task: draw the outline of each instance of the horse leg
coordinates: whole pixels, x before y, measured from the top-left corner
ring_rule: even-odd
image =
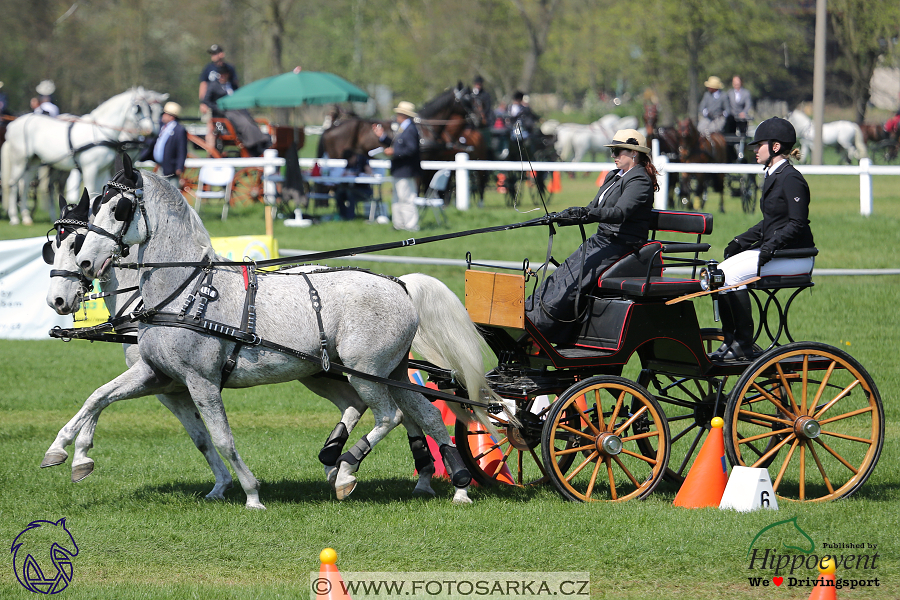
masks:
[[[189,374],[185,382],[195,405],[201,414],[215,446],[219,453],[229,462],[236,474],[247,497],[246,508],[266,509],[259,499],[259,482],[252,473],[238,453],[235,446],[233,435],[228,422],[218,384],[204,378],[198,374]]]
[[[413,492],[413,496],[437,496],[431,485],[431,481],[435,472],[434,459],[431,453],[424,433],[418,425],[410,419],[405,419],[404,424],[408,433],[408,440],[418,475],[418,480]]]
[[[358,423],[362,415],[368,407],[362,401],[353,387],[349,383],[321,377],[311,377],[298,380],[314,394],[332,401],[342,414],[341,419],[326,440],[318,456],[319,460],[323,464],[327,481],[333,486],[337,473],[337,463],[351,432]]]
[[[445,467],[456,490],[453,499],[453,503],[472,503],[468,496],[467,488],[471,480],[471,475],[463,464],[458,450],[453,444],[441,417],[440,411],[421,394],[400,388],[391,388],[390,393],[406,418],[412,419],[429,435],[438,443]],[[391,378],[400,381],[406,374],[405,365],[402,365],[392,373]]]
[[[67,177],[65,187],[65,197],[68,204],[74,204],[78,202],[82,186],[82,173],[77,169],[72,169]],[[101,191],[88,189],[89,193],[98,193]]]
[[[121,375],[96,390],[85,402],[79,411],[60,431],[42,460],[41,467],[55,466],[64,463],[68,457],[65,447],[72,443],[76,436],[86,424],[108,405],[116,401],[159,393],[169,384],[169,380],[153,371],[146,363],[141,362],[134,365]]]
[[[385,385],[357,378],[351,378],[350,383],[372,410],[375,421],[373,429],[339,457],[337,463],[337,474],[334,481],[334,488],[338,499],[342,500],[348,497],[355,489],[357,485],[357,480],[354,474],[358,471],[361,462],[370,452],[372,448],[403,420],[403,415],[391,399],[391,395]]]

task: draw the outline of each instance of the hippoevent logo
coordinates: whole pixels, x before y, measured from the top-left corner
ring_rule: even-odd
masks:
[[[72,558],[78,555],[79,549],[73,537],[66,526],[65,517],[55,522],[42,520],[31,522],[13,541],[11,549],[13,556],[13,567],[16,577],[20,584],[31,592],[43,594],[56,594],[64,590],[72,580],[73,574]]]
[[[859,587],[880,586],[880,582],[875,572],[878,562],[877,544],[865,541],[829,541],[817,544],[809,534],[802,529],[795,517],[768,525],[757,533],[747,551],[748,569],[751,573],[748,579],[751,587],[801,587],[832,586],[838,589],[846,587],[852,589]],[[827,558],[832,560],[838,576],[823,580],[819,578],[819,569]]]

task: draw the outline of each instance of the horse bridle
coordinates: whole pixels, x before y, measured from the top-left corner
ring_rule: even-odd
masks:
[[[90,224],[86,222],[75,219],[62,218],[54,222],[54,227],[50,230],[56,229],[57,233],[54,240],[50,239],[43,245],[42,252],[42,257],[45,263],[52,266],[55,260],[55,252],[53,246],[55,240],[58,244],[75,230],[67,230],[65,226],[70,226],[73,228],[89,228]],[[86,293],[93,290],[93,284],[82,272],[62,269],[51,269],[50,273],[50,277],[73,277],[78,279]],[[76,254],[85,240],[85,234],[78,233],[75,238],[74,247]]]
[[[91,211],[93,215],[97,215],[102,205],[114,200],[118,200],[114,214],[115,219],[124,224],[118,234],[112,233],[92,223],[88,224],[88,230],[112,239],[117,245],[117,254],[121,256],[128,256],[129,248],[122,240],[135,214],[136,203],[143,218],[147,232],[149,233],[149,223],[144,204],[142,187],[130,187],[117,181],[111,180],[104,185],[103,192],[93,201]],[[111,195],[110,188],[118,190],[117,194]],[[117,179],[124,172],[120,171],[116,176]]]

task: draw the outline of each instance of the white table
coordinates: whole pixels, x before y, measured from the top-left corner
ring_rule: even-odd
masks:
[[[379,186],[379,193],[374,195],[370,206],[369,217],[369,221],[374,221],[376,218],[377,207],[382,204],[382,197],[380,191],[380,185],[386,183],[392,183],[394,178],[390,176],[374,175],[344,176],[313,176],[304,174],[304,179],[311,185],[322,185],[330,187],[346,183],[352,183],[366,185]],[[314,198],[311,191],[310,198]]]

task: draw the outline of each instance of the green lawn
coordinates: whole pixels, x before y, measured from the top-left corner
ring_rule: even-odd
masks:
[[[782,503],[779,512],[740,513],[672,508],[676,488],[665,482],[644,502],[577,504],[566,502],[550,487],[519,489],[473,489],[473,506],[452,506],[450,484],[437,481],[438,499],[426,501],[412,497],[413,469],[404,434],[395,431],[366,459],[353,497],[337,503],[315,456],[338,417],[334,407],[293,384],[223,392],[240,453],[262,483],[263,512],[245,510],[242,490],[228,491],[226,502],[209,503],[202,498],[212,487],[212,475],[177,421],[153,398],[111,405],[100,420],[92,452],[97,471],[78,485],[69,482],[70,464],[42,470],[37,467],[54,436],[95,388],[124,371],[121,349],[115,344],[0,341],[0,449],[7,458],[0,467],[0,539],[10,543],[30,521],[65,519],[81,551],[74,561],[74,580],[63,593],[67,598],[306,598],[310,571],[318,571],[321,548],[336,547],[341,571],[449,571],[475,574],[487,571],[589,571],[592,598],[808,598],[810,588],[751,588],[748,577],[774,574],[748,568],[748,549],[758,531],[792,517],[817,545],[842,542],[877,544],[879,557],[875,571],[839,571],[839,577],[878,576],[881,586],[838,591],[839,598],[897,598],[900,581],[900,552],[895,541],[900,497],[900,434],[898,430],[900,373],[895,340],[900,336],[900,318],[896,309],[900,277],[817,277],[815,288],[799,297],[791,314],[794,337],[827,343],[847,350],[872,374],[883,399],[887,426],[883,455],[871,478],[853,498],[825,504]],[[812,219],[821,268],[897,268],[894,250],[900,237],[900,208],[894,178],[875,178],[875,216],[866,219],[858,215],[858,181],[852,177],[809,177],[813,193]],[[542,261],[546,251],[546,229],[531,229],[463,238],[391,252],[404,255],[489,259]],[[330,249],[404,239],[390,227],[357,222],[326,222],[307,229],[290,229],[277,222],[275,232],[281,248]],[[541,213],[518,214],[493,192],[483,208],[464,213],[448,209],[453,231],[525,220]],[[213,236],[264,232],[261,209],[236,208],[223,224],[213,208],[203,213]],[[711,256],[719,257],[727,240],[760,218],[740,213],[737,200],[728,199],[728,213],[716,214]],[[462,294],[463,268],[356,262],[348,258],[335,264],[357,264],[395,275],[417,270],[431,273]],[[551,211],[589,201],[596,175],[563,180],[563,192],[552,199]],[[10,553],[0,573],[0,598],[30,597],[14,578]],[[50,225],[38,215],[37,226],[13,228],[0,221],[0,238],[42,236]],[[554,255],[564,258],[580,240],[575,227],[557,234]],[[695,302],[703,325],[713,325],[709,301]],[[354,438],[372,426],[367,415]],[[444,232],[430,228],[419,235]]]

